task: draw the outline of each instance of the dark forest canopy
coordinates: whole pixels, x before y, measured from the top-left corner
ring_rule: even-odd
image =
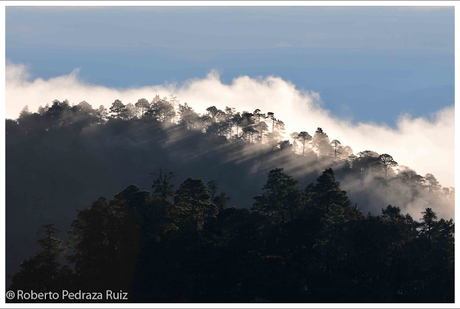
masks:
[[[238,112],[233,107],[221,110],[211,105],[204,114],[198,114],[188,104],[157,96],[150,102],[144,98],[133,104],[115,100],[107,110],[103,105],[95,109],[85,101],[75,105],[57,100],[32,114],[26,107],[17,120],[6,120],[7,232],[7,285],[11,283],[21,261],[40,250],[40,245],[34,245],[41,224],[52,222],[62,230],[75,229],[75,209],[84,209],[77,214],[93,213],[84,208],[95,200],[101,212],[120,207],[124,223],[113,221],[110,229],[131,229],[124,236],[140,240],[117,260],[107,263],[108,270],[123,262],[135,267],[132,254],[138,254],[137,259],[154,254],[158,260],[175,252],[144,253],[146,241],[154,247],[171,246],[179,254],[184,254],[187,246],[194,246],[197,261],[175,261],[201,270],[192,274],[189,282],[206,281],[209,290],[197,291],[186,282],[176,296],[169,294],[179,275],[175,273],[160,286],[149,287],[136,271],[128,267],[125,276],[129,289],[135,287],[134,300],[143,302],[147,290],[156,289],[157,300],[174,301],[199,301],[208,297],[216,284],[212,258],[223,258],[224,252],[238,249],[214,243],[217,236],[207,237],[214,234],[231,238],[239,233],[281,247],[249,254],[250,259],[229,264],[236,269],[258,269],[242,288],[228,287],[229,294],[221,297],[222,301],[253,301],[261,298],[270,301],[294,301],[281,298],[292,283],[297,291],[293,298],[302,301],[325,301],[327,279],[318,279],[327,271],[336,275],[330,278],[342,278],[340,267],[324,266],[322,258],[331,259],[329,246],[340,245],[327,237],[339,237],[341,229],[360,228],[363,232],[382,233],[386,216],[391,213],[408,224],[404,229],[412,229],[411,237],[394,241],[395,251],[407,256],[404,245],[413,246],[410,257],[415,257],[424,229],[421,225],[429,208],[434,215],[429,231],[437,224],[452,226],[452,222],[437,218],[450,218],[453,214],[454,188],[442,188],[433,174],[419,175],[408,167],[399,166],[391,154],[381,154],[368,150],[354,154],[351,148],[336,140],[331,141],[323,129],[319,128],[314,132],[295,132],[285,141],[284,123],[271,112],[263,113],[259,110]],[[342,283],[336,282],[337,301],[352,301],[346,294],[358,301],[429,301],[439,292],[423,292],[428,279],[420,277],[410,284],[419,284],[390,292],[392,281],[374,282],[380,275],[368,276],[370,298],[339,290]],[[291,247],[283,249],[280,240],[287,241],[306,224],[310,237],[308,246],[315,246],[314,253],[302,251],[306,245],[302,243],[295,244],[300,256],[308,259],[309,267],[296,260],[297,266],[305,268],[301,275],[324,281],[312,289],[308,284],[306,292],[297,292],[303,281],[282,267],[291,267]],[[88,263],[74,253],[68,253],[70,265],[55,268],[61,275],[81,279],[78,266]],[[165,173],[158,176],[151,194],[128,184],[135,183],[144,188],[152,184],[151,173],[159,168],[168,169],[178,174]],[[129,190],[136,192],[138,206],[116,206]],[[364,287],[364,281],[348,278],[343,279],[343,286]],[[226,217],[234,214],[240,222],[228,232]],[[250,235],[259,224],[270,226],[262,236]],[[266,290],[249,291],[254,283],[262,284],[267,280]],[[389,272],[388,257],[387,252],[378,257]],[[215,257],[203,257],[204,252],[211,249],[206,244],[217,250]],[[64,237],[69,246],[76,246],[75,236]],[[345,267],[354,267],[369,257],[361,257]],[[322,265],[317,273],[310,273],[312,265]],[[195,202],[190,206],[188,196],[196,192]],[[216,219],[218,224],[210,235],[207,231]],[[149,257],[145,269],[158,262]],[[98,197],[112,196],[120,191],[111,202]],[[211,263],[210,269],[201,264],[201,258]],[[378,289],[384,289],[389,294],[375,295]],[[347,251],[345,260],[357,258]],[[278,286],[271,286],[273,278],[279,278]],[[435,300],[450,301],[449,295]],[[110,280],[116,288],[119,279]],[[154,276],[165,276],[152,269]],[[135,214],[142,209],[150,214]],[[370,252],[364,244],[361,252]],[[323,239],[324,244],[316,244],[317,239]],[[265,273],[269,264],[275,268]],[[205,184],[201,179],[214,180]],[[265,255],[277,257],[260,259]],[[382,241],[390,241],[382,234]],[[191,219],[195,225],[190,229]]]
[[[223,192],[218,193],[218,184],[213,180],[206,184],[202,179],[186,178],[176,190],[171,181],[175,174],[160,170],[155,175],[151,193],[131,184],[111,200],[101,197],[77,214],[71,225],[67,245],[70,252],[65,257],[72,265],[73,271],[59,262],[66,250],[56,235],[58,231],[53,225],[43,225],[45,237],[37,241],[42,250],[23,262],[12,280],[11,290],[55,291],[59,289],[104,292],[110,290],[127,292],[131,302],[423,302],[454,302],[453,222],[439,219],[431,207],[425,210],[420,221],[402,213],[398,207],[388,206],[377,216],[365,215],[350,203],[345,191],[341,190],[332,169],[325,170],[315,183],[301,190],[299,181],[284,173],[283,169],[270,170],[261,195],[255,196],[251,210],[227,206],[228,199]]]

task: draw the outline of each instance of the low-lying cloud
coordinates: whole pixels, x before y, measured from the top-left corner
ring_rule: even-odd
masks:
[[[175,94],[181,102],[187,102],[198,112],[204,113],[207,107],[214,105],[222,110],[226,106],[235,107],[237,111],[253,111],[258,108],[264,112],[275,112],[275,117],[284,121],[286,125],[286,133],[308,131],[312,136],[317,127],[322,127],[331,139],[337,139],[357,152],[370,149],[379,153],[388,153],[401,165],[409,166],[422,175],[433,173],[444,186],[454,186],[454,107],[446,107],[433,114],[431,118],[413,118],[409,115],[401,115],[395,128],[371,123],[356,123],[335,117],[327,109],[327,102],[322,104],[319,94],[313,91],[301,91],[290,82],[274,76],[255,78],[244,76],[236,78],[228,85],[222,83],[218,74],[214,71],[209,73],[206,78],[189,80],[182,85],[171,84],[167,85],[158,85],[136,88],[118,89],[89,84],[78,77],[78,68],[69,74],[52,78],[46,80],[39,78],[31,81],[26,66],[8,63],[6,67],[6,118],[16,119],[23,107],[28,104],[30,111],[36,111],[40,105],[51,104],[54,99],[62,100],[68,99],[70,103],[88,102],[96,109],[100,104],[108,108],[115,99],[119,99],[126,103],[134,103],[141,98],[151,99],[158,94],[162,97]],[[369,108],[373,109],[377,113],[386,106],[369,104]]]

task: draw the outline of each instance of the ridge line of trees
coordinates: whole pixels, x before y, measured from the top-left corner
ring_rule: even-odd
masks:
[[[102,105],[95,109],[88,103],[83,101],[76,105],[72,105],[66,100],[62,101],[54,100],[51,106],[39,107],[37,113],[31,113],[26,105],[16,120],[6,119],[6,135],[31,134],[36,131],[47,131],[71,125],[78,129],[120,121],[148,121],[159,125],[168,126],[179,125],[191,130],[197,130],[204,133],[217,135],[224,140],[240,143],[269,145],[275,149],[290,150],[297,154],[304,156],[318,156],[331,166],[334,162],[347,165],[357,173],[371,173],[387,181],[398,178],[413,188],[421,188],[432,193],[453,196],[455,192],[453,187],[442,187],[434,175],[429,173],[424,176],[419,175],[408,167],[398,165],[390,154],[379,154],[370,150],[361,151],[355,155],[349,146],[343,146],[341,142],[335,139],[331,142],[322,128],[317,128],[313,136],[305,131],[290,133],[290,140],[283,140],[285,132],[284,122],[276,118],[273,112],[263,113],[258,109],[251,113],[247,111],[237,112],[234,108],[226,107],[224,111],[212,106],[206,109],[207,113],[201,115],[197,113],[187,103],[181,104],[174,95],[162,98],[157,94],[150,103],[144,98],[138,100],[135,104],[129,103],[125,105],[119,100],[115,100],[108,110]]]

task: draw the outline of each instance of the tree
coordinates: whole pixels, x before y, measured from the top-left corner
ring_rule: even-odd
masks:
[[[172,122],[176,114],[174,108],[168,101],[164,100],[161,100],[156,102],[152,102],[152,104],[150,108],[147,112],[148,116],[156,119],[160,122]]]
[[[99,123],[99,119],[97,115],[97,111],[93,109],[91,105],[87,101],[83,101],[78,104],[73,106],[69,110],[65,112],[65,116],[61,118],[68,118],[66,123],[72,123],[76,127],[82,129],[93,125]]]
[[[184,105],[179,104],[179,123],[186,126],[187,129],[200,129],[202,128],[201,124],[200,117],[187,103],[184,103]]]
[[[294,219],[295,216],[302,207],[301,195],[299,190],[300,182],[290,176],[285,174],[282,168],[277,168],[269,171],[267,182],[263,187],[264,193],[255,197],[255,202],[253,205],[252,210],[263,214],[269,217],[274,224],[283,224]]]
[[[159,168],[157,172],[151,174],[157,176],[153,181],[152,187],[153,189],[153,196],[157,196],[164,200],[169,199],[167,198],[173,197],[174,193],[174,185],[169,181],[176,176],[173,172],[165,170]]]
[[[102,105],[100,105],[98,109],[96,111],[96,115],[98,119],[100,124],[102,124],[106,122],[108,118],[108,112],[106,108]]]
[[[225,122],[227,123],[228,133],[228,138],[231,138],[232,136],[233,127],[235,124],[233,120],[235,113],[235,108],[231,108],[227,106],[225,109]]]
[[[239,136],[238,128],[240,127],[242,121],[242,117],[240,113],[238,111],[237,113],[233,115],[232,122],[236,128],[236,137],[240,137]]]
[[[297,139],[301,142],[302,146],[302,155],[305,155],[305,144],[308,142],[312,140],[312,136],[307,133],[309,132],[303,131],[302,131],[298,134]]]
[[[68,246],[74,250],[68,259],[75,264],[76,280],[79,285],[93,291],[104,291],[108,289],[130,291],[133,281],[140,240],[137,211],[138,208],[143,208],[148,197],[148,192],[142,192],[133,184],[117,195],[109,202],[102,197],[93,202],[91,206],[78,212],[77,218],[72,222],[69,234]]]
[[[124,112],[125,114],[126,106],[118,99],[113,102],[111,107],[109,109],[112,114],[118,119],[122,118],[123,114]]]
[[[69,124],[72,122],[72,117],[70,117],[70,105],[67,99],[61,102],[58,100],[54,100],[52,106],[49,108],[44,116],[49,128],[54,128]]]
[[[353,155],[353,151],[351,147],[350,146],[346,146],[344,147],[339,147],[338,152],[340,156],[340,157],[344,158],[348,158]]]
[[[336,181],[333,170],[330,168],[324,171],[322,175],[318,178],[316,185],[309,185],[305,191],[306,197],[308,201],[306,210],[307,222],[313,226],[313,232],[314,241],[313,245],[315,258],[318,262],[318,268],[319,276],[325,277],[326,282],[331,281],[336,283],[332,285],[340,287],[330,287],[338,293],[343,294],[343,286],[341,287],[340,281],[334,280],[337,275],[346,273],[347,266],[347,261],[354,253],[354,247],[353,240],[357,222],[363,215],[357,210],[352,208],[345,191],[340,189],[340,183]],[[318,288],[322,285],[330,285],[330,283],[322,283],[320,280]],[[335,296],[339,299],[344,296]]]
[[[255,135],[260,132],[253,127],[255,126],[245,126],[247,127],[243,127],[243,135],[246,139],[248,143],[249,143],[253,142],[254,136]]]
[[[139,118],[143,118],[145,111],[149,109],[150,103],[144,98],[140,98],[135,104],[135,105],[138,109],[140,111],[140,115]]]
[[[78,113],[79,112],[89,114],[95,113],[92,107],[88,102],[85,101],[81,101],[77,106]]]
[[[39,114],[43,116],[47,111],[49,109],[49,105],[48,104],[44,107],[40,105],[41,106],[39,106],[37,111],[38,113]]]
[[[400,219],[404,217],[401,214],[401,210],[399,207],[395,207],[391,205],[388,205],[386,209],[382,209],[382,219],[384,220],[395,221]]]
[[[337,157],[337,150],[341,145],[341,143],[337,140],[334,139],[331,143],[331,145],[334,149],[334,156]]]
[[[423,215],[421,225],[421,234],[429,239],[431,239],[433,235],[433,230],[437,223],[437,214],[430,208],[426,208],[426,210],[422,213]]]
[[[210,199],[215,206],[216,206],[219,212],[224,209],[226,208],[226,202],[230,200],[229,196],[228,198],[224,192],[222,192],[218,195],[217,196],[218,183],[216,180],[212,180],[207,183],[207,187],[211,198]]]
[[[72,222],[69,237],[68,245],[74,252],[69,256],[69,260],[75,264],[75,271],[79,282],[83,284],[88,284],[90,288],[102,288],[103,281],[108,281],[110,273],[114,269],[109,266],[111,262],[109,246],[114,246],[109,242],[111,216],[108,204],[105,198],[99,198],[97,201],[93,202],[91,206],[83,210],[78,212],[77,218]]]
[[[275,120],[274,113],[272,112],[268,112],[267,114],[267,118],[271,119],[272,121],[272,133],[274,132],[275,124],[276,118]]]
[[[429,173],[428,172],[425,176],[425,186],[429,192],[436,193],[441,189],[441,186],[438,181],[433,174]]]
[[[379,154],[376,152],[369,150],[364,150],[366,151],[362,151],[357,154],[358,156],[358,157],[362,158],[366,158],[370,157],[377,158],[379,157]]]
[[[325,132],[320,128],[318,127],[316,131],[312,140],[312,143],[314,147],[320,156],[327,156],[331,155],[333,151],[330,143],[329,138]]]
[[[9,119],[6,119],[5,123],[6,127],[5,133],[6,133],[7,138],[21,133],[21,129],[18,124],[17,121]]]
[[[263,112],[262,114],[260,109],[256,109],[253,113],[256,125],[257,123],[258,125],[261,121],[261,119],[266,119],[266,116]]]
[[[294,152],[297,153],[298,146],[297,142],[298,138],[297,138],[299,134],[298,132],[294,132],[290,134],[290,137],[292,141],[293,149]]]
[[[38,234],[42,233],[46,236],[38,240],[37,243],[42,249],[29,259],[25,260],[21,264],[19,272],[14,275],[12,279],[12,284],[10,289],[34,290],[36,292],[41,292],[54,291],[57,289],[62,288],[63,280],[67,278],[71,273],[70,269],[66,266],[62,266],[59,259],[64,256],[66,249],[62,245],[62,241],[55,236],[61,231],[52,224],[46,224],[39,230]]]
[[[129,120],[135,118],[138,114],[138,110],[137,106],[133,105],[132,103],[128,103],[126,106],[124,114],[124,118],[127,120]]]
[[[243,133],[242,136],[246,139],[248,143],[250,143],[254,134],[258,133],[256,129],[254,128],[255,124],[254,114],[244,111],[241,115],[240,122],[239,124],[242,128]]]
[[[205,110],[209,113],[208,114],[212,120],[212,122],[216,122],[217,121],[216,117],[218,113],[219,110],[214,106],[210,106],[212,107],[209,107]]]
[[[266,132],[268,131],[268,127],[266,123],[263,121],[261,121],[254,127],[257,132],[259,132],[259,134],[258,138],[260,139],[260,143],[263,143],[263,140],[264,132]]]
[[[62,246],[62,240],[56,238],[56,234],[62,231],[53,226],[55,224],[45,224],[47,225],[42,225],[42,229],[38,233],[44,233],[45,237],[37,241],[38,245],[43,249],[39,254],[39,255],[43,262],[46,270],[45,280],[45,284],[51,287],[59,273],[60,268],[61,266],[59,260],[65,253],[67,249]]]
[[[346,194],[346,192],[340,189],[340,183],[336,181],[332,168],[330,168],[325,170],[321,176],[317,180],[317,185],[307,187],[306,193],[310,198],[310,204],[315,207],[325,210],[326,214],[328,212],[332,205],[337,205],[345,208],[349,208],[351,204]]]
[[[353,168],[358,170],[361,172],[369,171],[373,171],[378,168],[382,166],[379,159],[379,154],[373,151],[369,150],[365,150],[358,153],[358,157],[357,158],[353,160]]]
[[[289,140],[283,140],[278,143],[278,147],[281,149],[288,149],[292,151],[294,151],[293,149],[293,145],[291,144]]]
[[[170,94],[170,99],[169,101],[175,110],[176,104],[177,102],[177,104],[181,101],[177,100],[177,98],[178,97],[174,96],[174,94]]]
[[[21,111],[19,115],[19,119],[24,118],[32,113],[29,110],[29,108],[27,104]]]
[[[214,217],[217,213],[217,209],[215,205],[210,204],[210,197],[208,189],[202,179],[198,179],[188,178],[181,183],[179,188],[176,192],[174,198],[174,204],[171,215],[174,222],[177,226],[184,228],[197,228],[201,229],[205,223],[208,217]]]
[[[387,179],[387,175],[388,171],[391,167],[397,166],[399,164],[395,161],[394,161],[393,157],[387,154],[383,154],[379,156],[378,159],[383,167],[385,172],[385,179]]]
[[[272,132],[267,133],[267,137],[268,143],[272,146],[277,147],[279,142],[283,139],[283,135],[285,130],[285,126],[283,121],[276,119],[273,117],[274,113],[267,113],[272,117],[268,117],[273,119],[272,127]]]
[[[285,126],[284,122],[278,119],[275,122],[275,130],[281,135],[283,135],[285,132]]]
[[[155,95],[155,96],[152,100],[150,105],[161,101],[161,99],[159,95]]]
[[[251,113],[246,111],[242,111],[244,112],[241,115],[241,117],[240,126],[244,128],[247,127],[255,125],[255,121],[254,114]]]
[[[201,120],[206,128],[206,132],[209,133],[223,136],[227,136],[229,123],[226,120],[226,114],[223,110],[217,109],[214,105],[206,109],[209,114],[201,116]]]

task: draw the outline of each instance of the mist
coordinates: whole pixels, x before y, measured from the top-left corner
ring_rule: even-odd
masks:
[[[90,84],[78,77],[78,68],[67,75],[59,76],[46,80],[39,78],[32,80],[26,66],[9,62],[6,67],[6,118],[15,119],[26,104],[31,111],[35,111],[41,106],[52,103],[54,99],[62,100],[67,99],[72,105],[84,101],[90,103],[95,109],[101,104],[108,108],[115,99],[121,99],[125,105],[130,102],[134,103],[141,98],[151,99],[158,94],[162,97],[172,94],[178,97],[181,103],[188,102],[197,112],[204,113],[206,108],[213,105],[222,109],[226,106],[234,107],[239,111],[252,111],[258,108],[264,112],[275,112],[275,117],[285,122],[287,135],[293,132],[306,131],[313,134],[317,127],[321,127],[331,139],[337,139],[352,148],[355,154],[361,151],[370,149],[379,153],[388,153],[401,165],[409,166],[420,174],[433,173],[443,186],[454,186],[454,105],[440,110],[428,118],[412,118],[409,114],[399,116],[395,129],[385,124],[365,123],[354,123],[352,119],[346,119],[338,115],[332,115],[327,108],[328,102],[321,101],[321,95],[313,90],[300,90],[292,83],[275,76],[269,76],[254,78],[243,76],[236,78],[229,84],[222,83],[218,71],[211,71],[206,77],[192,79],[180,85],[176,84],[155,85],[136,88],[119,89]],[[387,107],[370,103],[368,107],[377,113]]]

